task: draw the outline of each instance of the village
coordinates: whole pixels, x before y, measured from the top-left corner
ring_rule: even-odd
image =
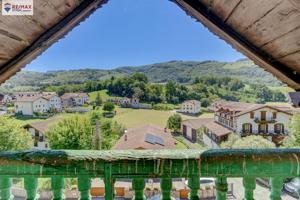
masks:
[[[272,143],[276,147],[280,147],[284,139],[289,136],[289,124],[292,116],[299,111],[299,92],[288,93],[289,103],[281,104],[266,104],[248,103],[220,100],[214,101],[209,107],[205,109],[201,107],[201,102],[196,100],[186,100],[174,110],[168,111],[168,118],[177,115],[183,116],[180,125],[180,129],[175,132],[167,127],[167,117],[160,123],[152,123],[149,119],[126,127],[122,135],[113,145],[110,149],[117,150],[127,150],[134,149],[138,150],[181,149],[216,149],[223,148],[225,143],[233,138],[236,140],[250,136],[261,136]],[[51,148],[46,133],[48,129],[64,117],[63,113],[67,114],[76,113],[88,113],[93,111],[93,106],[95,99],[91,100],[89,93],[66,93],[61,96],[54,92],[19,92],[12,94],[0,94],[2,115],[19,118],[34,119],[31,123],[24,122],[23,127],[34,140],[32,150],[45,150]],[[113,104],[117,107],[113,112],[112,120],[126,110],[134,110],[138,112],[163,112],[161,111],[152,111],[151,105],[140,103],[139,99],[133,98],[108,97],[103,104],[108,102]],[[213,180],[203,178],[202,182],[207,182],[202,189],[202,197],[214,197]],[[177,192],[176,196],[183,198],[188,194],[187,184],[180,180],[173,183],[176,187]],[[121,181],[117,193],[122,196],[130,196],[130,183]],[[94,181],[92,185],[92,189],[98,196],[99,188],[104,187],[102,182]],[[228,195],[234,195],[235,185],[238,185],[233,180],[230,184],[232,189],[228,191]],[[118,123],[124,123],[124,119],[119,118]],[[155,183],[151,182],[153,188]],[[206,110],[204,114],[202,110]],[[230,148],[237,148],[233,146]]]

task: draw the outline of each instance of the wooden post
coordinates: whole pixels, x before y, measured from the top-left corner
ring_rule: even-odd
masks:
[[[188,179],[188,185],[190,189],[190,199],[193,200],[199,200],[198,192],[200,185],[200,178],[197,176],[193,177]]]
[[[135,200],[143,200],[144,198],[144,194],[145,180],[142,178],[135,178],[134,180],[133,178],[132,187],[135,192]]]
[[[78,176],[78,189],[80,192],[80,200],[90,200],[91,198],[90,193],[91,183],[91,179],[88,177],[84,176],[80,176],[79,178]]]
[[[253,192],[256,187],[256,179],[251,177],[246,177],[244,178],[243,179],[243,180],[244,192],[245,190],[244,195],[244,199],[247,200],[254,200],[253,196]]]
[[[111,163],[106,163],[105,166],[104,177],[105,175],[104,179],[105,187],[105,200],[113,200],[114,198],[114,183],[113,179],[111,175]]]
[[[24,187],[26,191],[27,195],[27,200],[33,200],[37,199],[37,190],[38,182],[37,178],[36,178],[32,176],[29,176],[24,178]]]
[[[283,178],[278,177],[274,178],[276,177],[272,178],[270,178],[271,186],[271,192],[270,199],[273,200],[281,200],[281,195],[283,184]]]
[[[165,200],[171,200],[171,196],[172,184],[172,179],[170,178],[162,178],[160,181],[161,188],[162,192],[162,198],[160,199]]]
[[[62,177],[52,177],[51,181],[51,185],[53,193],[53,200],[63,200],[64,198],[63,190],[64,188],[64,178]]]
[[[11,194],[11,190],[10,190],[12,183],[10,178],[8,177],[2,177],[1,175],[0,180],[0,196],[2,200],[13,200],[13,195]]]
[[[225,177],[218,177],[216,180],[216,184],[217,196],[216,194],[217,198],[215,199],[220,200],[226,200],[228,188],[227,181]]]

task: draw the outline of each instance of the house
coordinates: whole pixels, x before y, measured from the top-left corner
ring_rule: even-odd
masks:
[[[65,94],[61,96],[62,102],[63,107],[66,107],[81,106],[87,103],[89,103],[89,99],[88,94],[84,93],[65,93]]]
[[[113,147],[112,149],[117,150],[135,149],[139,150],[148,149],[175,149],[176,147],[176,143],[171,134],[168,130],[155,125],[143,125],[136,128],[131,129],[127,130],[124,134],[117,142]]]
[[[31,96],[29,97],[25,96],[19,98],[14,101],[14,107],[15,113],[21,114],[24,115],[34,115],[35,112],[40,113],[44,113],[49,111],[50,110],[49,105],[49,101],[45,97],[39,96]]]
[[[221,142],[226,141],[228,135],[232,132],[241,137],[252,135],[260,135],[273,142],[278,145],[282,142],[283,138],[288,135],[289,131],[288,126],[290,119],[296,110],[289,106],[274,106],[261,104],[257,104],[237,102],[232,102],[222,101],[215,104],[212,107],[215,111],[213,119],[200,119],[192,120],[194,119],[187,120],[182,123],[182,131],[184,136],[196,142],[196,137],[195,131],[203,126],[204,130],[203,141],[205,145],[214,148],[216,148]]]
[[[184,101],[181,105],[181,107],[180,112],[190,114],[196,114],[200,113],[201,109],[201,102],[196,100],[186,100],[188,101]]]
[[[45,133],[49,128],[52,125],[56,122],[53,118],[52,120],[46,120],[38,122],[34,122],[26,125],[23,127],[29,132],[30,132],[34,140],[34,144],[33,149],[40,149],[40,150],[44,149],[48,149],[49,147]]]
[[[220,143],[227,140],[228,136],[228,135],[233,131],[215,122],[213,118],[200,118],[198,119],[192,119],[184,120],[182,123],[182,132],[183,136],[193,142],[197,142],[198,137],[198,130],[203,127],[203,134],[201,139],[206,146],[210,148],[219,148]]]
[[[300,107],[300,91],[296,92],[289,92],[287,96],[288,96],[289,103],[293,106],[296,107]]]
[[[61,98],[56,95],[56,93],[52,93],[46,94],[47,93],[43,94],[43,97],[48,100],[49,104],[49,109],[50,111],[53,110],[56,112],[61,112],[62,110],[62,103]]]

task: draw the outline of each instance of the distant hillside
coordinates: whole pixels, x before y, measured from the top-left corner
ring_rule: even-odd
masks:
[[[45,73],[28,71],[22,71],[13,77],[0,87],[0,91],[14,91],[38,89],[43,86],[50,85],[55,85],[74,84],[86,82],[88,80],[99,80],[109,78],[112,76],[125,76],[137,72],[141,72],[146,74],[151,82],[162,83],[171,80],[182,83],[187,83],[191,81],[196,77],[209,75],[220,76],[226,76],[235,77],[240,79],[247,83],[261,83],[273,86],[278,86],[282,84],[269,73],[258,67],[248,60],[240,60],[235,62],[223,62],[211,61],[197,62],[173,61],[136,67],[122,67],[110,70],[90,69],[50,71]]]

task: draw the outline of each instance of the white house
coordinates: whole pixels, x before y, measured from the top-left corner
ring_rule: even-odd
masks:
[[[47,141],[47,136],[46,138],[45,133],[49,128],[49,127],[55,123],[56,121],[52,119],[53,120],[47,120],[38,122],[34,122],[26,125],[24,127],[31,135],[34,141],[33,149],[38,149],[40,150],[49,148],[49,145]]]
[[[288,124],[293,114],[296,110],[289,106],[274,106],[259,104],[219,101],[216,107],[215,103],[213,110],[215,111],[214,118],[210,119],[192,119],[183,121],[182,126],[182,130],[183,136],[196,142],[197,133],[196,135],[196,130],[202,127],[204,130],[203,141],[206,146],[213,148],[218,148],[220,143],[227,140],[229,134],[232,132],[236,134],[240,137],[251,135],[260,135],[273,142],[278,145],[282,142],[283,138],[289,134]]]
[[[200,113],[201,109],[201,102],[196,100],[186,100],[188,101],[184,101],[181,105],[181,107],[180,112],[185,113],[192,114],[196,114]]]
[[[57,112],[61,112],[62,110],[62,102],[60,97],[59,97],[55,94],[52,94],[48,95],[42,96],[48,100],[49,108],[50,110],[53,109]]]
[[[81,106],[87,103],[89,103],[89,98],[87,94],[85,93],[65,93],[65,94],[61,96],[63,107],[70,107],[77,106]]]
[[[33,115],[35,111],[36,112],[40,113],[44,113],[49,111],[49,102],[45,97],[39,96],[33,96],[29,97],[22,97],[17,99],[14,103],[14,107],[15,113],[18,113],[24,115]]]

